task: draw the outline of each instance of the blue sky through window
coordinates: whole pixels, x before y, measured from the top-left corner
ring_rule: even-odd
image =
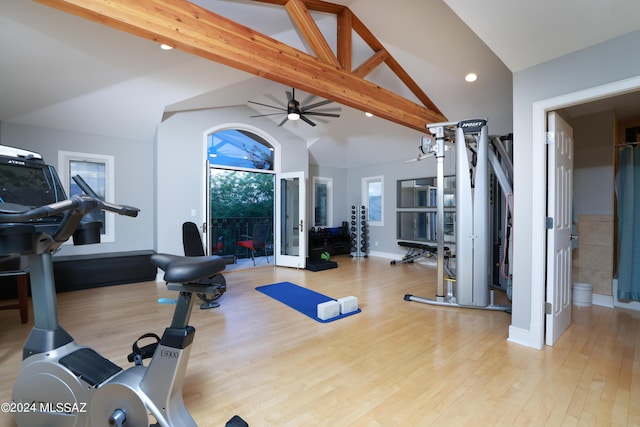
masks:
[[[208,135],[208,159],[211,164],[223,166],[236,167],[264,170],[273,170],[274,151],[272,146],[265,140],[257,135],[247,131],[235,129],[228,129]]]

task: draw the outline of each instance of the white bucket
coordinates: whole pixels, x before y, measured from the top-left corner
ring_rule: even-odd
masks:
[[[574,283],[573,288],[573,304],[580,307],[590,307],[592,304],[592,285],[585,283]]]

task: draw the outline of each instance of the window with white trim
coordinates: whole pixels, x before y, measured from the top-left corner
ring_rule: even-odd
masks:
[[[102,200],[109,201],[114,201],[114,156],[74,152],[64,151],[59,151],[58,158],[58,171],[60,179],[69,197],[83,192],[71,177],[78,175],[91,187]],[[86,216],[88,220],[102,222],[101,235],[101,242],[115,242],[115,215],[111,213],[107,214],[103,211],[97,209]]]
[[[362,179],[362,196],[363,204],[366,208],[368,225],[377,226],[383,226],[384,224],[383,208],[384,204],[384,181],[383,176],[378,176],[374,177],[367,177]]]

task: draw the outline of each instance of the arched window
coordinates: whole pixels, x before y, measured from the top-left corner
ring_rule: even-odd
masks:
[[[207,151],[208,159],[210,164],[235,168],[243,168],[274,171],[274,150],[273,146],[261,137],[249,131],[238,129],[226,129],[208,135]]]

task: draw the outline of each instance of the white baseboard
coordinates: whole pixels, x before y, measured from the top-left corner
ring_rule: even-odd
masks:
[[[613,302],[613,297],[609,295],[596,294],[592,294],[592,304],[605,307],[612,308],[614,307]]]
[[[517,344],[533,348],[538,350],[542,349],[541,344],[532,342],[532,337],[530,331],[519,328],[513,326],[509,326],[509,335],[507,341]]]
[[[371,256],[385,258],[392,260],[397,260],[402,259],[403,255],[399,255],[394,253],[383,252],[377,251],[369,251],[368,256]]]

